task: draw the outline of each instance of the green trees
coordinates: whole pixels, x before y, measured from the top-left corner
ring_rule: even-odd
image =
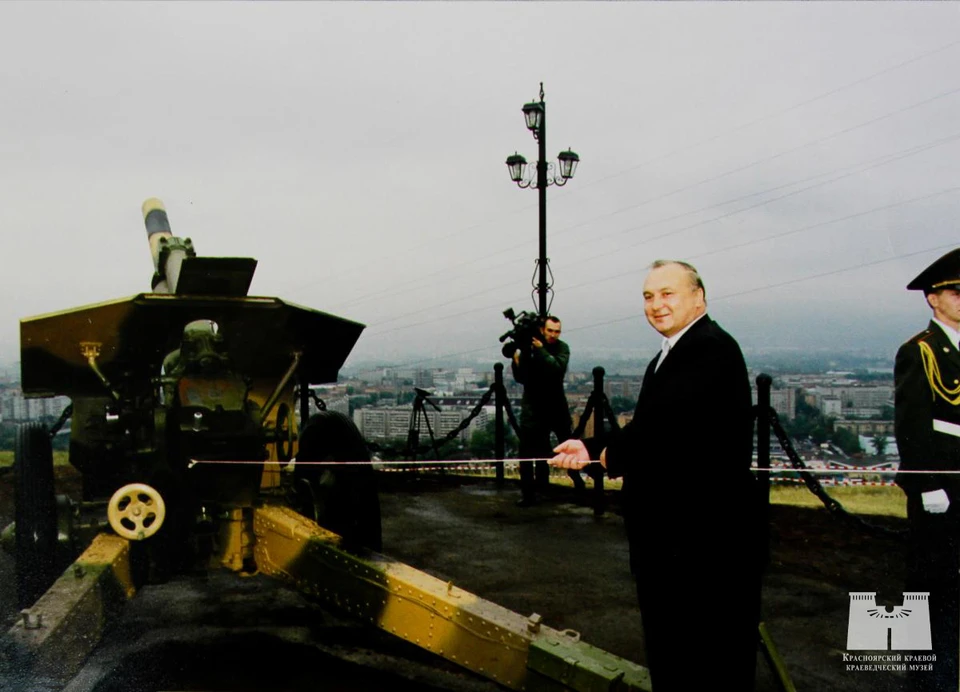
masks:
[[[474,457],[481,459],[490,459],[495,457],[495,420],[490,420],[483,428],[476,431],[470,439],[469,450]],[[518,445],[518,441],[509,423],[505,421],[505,456],[515,455]]]
[[[377,445],[373,448],[380,460],[387,461],[402,461],[409,458],[406,448],[407,442],[406,438],[393,438]],[[430,449],[416,454],[418,460],[431,460],[435,459],[444,460],[463,458],[463,450],[459,438],[441,443],[436,451]],[[431,444],[429,436],[424,430],[420,436],[418,446],[427,447]]]
[[[876,451],[876,454],[881,456],[885,454],[889,444],[889,439],[884,433],[877,433],[872,436],[871,441]]]
[[[830,441],[846,453],[852,455],[863,451],[860,445],[858,436],[849,430],[844,428],[836,428],[830,437]],[[832,419],[829,421],[832,427]]]
[[[799,438],[808,437],[815,443],[820,444],[828,441],[834,444],[847,454],[855,454],[863,451],[860,445],[858,436],[847,429],[835,427],[835,418],[823,415],[819,410],[809,405],[799,395],[796,404],[796,415],[793,421],[783,419],[782,424],[788,435]]]

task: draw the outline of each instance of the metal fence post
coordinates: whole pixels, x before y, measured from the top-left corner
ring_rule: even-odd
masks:
[[[772,376],[762,373],[756,378],[757,390],[757,405],[756,428],[757,439],[756,448],[758,472],[757,476],[762,526],[767,527],[769,523],[770,487],[770,465],[771,399],[770,395],[772,383]]]
[[[593,414],[594,418],[594,428],[593,436],[596,441],[601,445],[605,437],[604,419],[605,415],[605,409],[602,405],[604,386],[604,381],[605,369],[601,366],[597,366],[592,369],[594,380],[592,396],[595,402]]]
[[[494,364],[495,376],[495,458],[499,460],[503,459],[505,455],[505,433],[504,422],[505,390],[503,380],[503,371],[504,367],[502,363]],[[496,481],[497,485],[504,485],[504,465],[501,461],[495,465]]]
[[[591,396],[594,398],[594,438],[597,442],[597,448],[602,449],[605,445],[606,431],[604,422],[608,408],[604,405],[605,400],[604,393],[604,381],[605,369],[601,366],[593,367],[594,388]],[[604,487],[604,471],[601,464],[597,462],[589,466],[593,482],[593,506],[595,514],[602,514],[605,508]]]
[[[300,399],[299,403],[300,413],[300,422],[298,428],[298,434],[308,422],[310,415],[309,408],[310,398],[309,385],[306,377],[302,375],[299,379],[299,391]]]

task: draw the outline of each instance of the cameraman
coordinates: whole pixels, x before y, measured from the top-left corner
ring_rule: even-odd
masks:
[[[521,408],[519,443],[519,458],[544,457],[536,462],[536,474],[533,467],[535,462],[520,462],[520,468],[522,499],[517,504],[523,508],[535,504],[535,488],[549,485],[549,467],[546,461],[552,454],[550,432],[555,433],[559,442],[568,439],[572,432],[570,414],[563,387],[563,382],[571,352],[568,345],[559,339],[561,332],[561,321],[553,316],[545,316],[539,326],[540,338],[532,336],[530,344],[519,344],[511,359],[514,379],[524,386]],[[579,473],[570,473],[579,491],[585,486]]]

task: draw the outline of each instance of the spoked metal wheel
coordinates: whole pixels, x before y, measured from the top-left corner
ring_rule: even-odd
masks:
[[[111,526],[118,535],[129,540],[143,540],[152,536],[160,529],[166,516],[165,502],[158,491],[149,485],[138,483],[132,483],[119,488],[113,495],[108,504],[108,519]]]

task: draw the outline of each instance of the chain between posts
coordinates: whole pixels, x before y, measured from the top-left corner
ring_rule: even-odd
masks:
[[[783,427],[776,411],[771,406],[767,413],[770,419],[771,427],[792,465],[797,470],[807,489],[819,499],[830,513],[845,520],[850,521],[870,530],[890,535],[903,535],[906,531],[893,529],[873,524],[858,516],[852,514],[838,501],[827,493],[820,481],[812,474],[807,472],[808,468],[794,447],[789,437]]]
[[[504,396],[505,407],[504,407],[507,414],[508,420],[515,434],[518,436],[520,435],[520,428],[514,412],[508,398]]]
[[[316,393],[308,389],[308,393],[311,398],[319,411],[326,411],[327,407],[325,401],[319,397]]]
[[[73,404],[71,403],[65,407],[60,416],[50,429],[49,434],[52,439],[55,436],[63,426],[67,420],[71,418],[73,410]]]
[[[419,454],[434,449],[452,440],[458,435],[477,417],[484,406],[488,405],[491,398],[496,391],[498,386],[495,382],[487,390],[476,405],[457,427],[438,440],[433,441],[432,445],[421,445],[413,450],[406,449],[400,450],[381,446],[375,443],[366,443],[372,451],[378,452],[397,453],[402,452]],[[572,433],[572,437],[578,439],[582,437],[587,422],[597,407],[598,402],[604,416],[615,430],[620,428],[609,401],[604,392],[593,390],[588,400],[576,430]],[[504,387],[500,385],[502,389],[502,399],[509,424],[518,437],[520,433],[520,426]]]
[[[587,422],[593,413],[594,407],[594,393],[592,393],[588,399],[583,412],[576,428],[572,433],[572,438],[577,439],[581,439],[586,427]]]
[[[457,427],[438,440],[434,440],[430,445],[420,445],[416,449],[412,450],[407,449],[401,450],[383,447],[374,443],[367,443],[367,446],[374,451],[396,453],[402,451],[408,453],[418,454],[428,451],[432,449],[436,450],[440,446],[452,440],[464,430],[478,416],[481,411],[489,402],[496,389],[496,385],[491,385],[468,415],[460,423]],[[428,431],[430,424],[427,418]]]
[[[616,416],[605,393],[594,390],[588,399],[576,429],[572,433],[573,439],[581,439],[586,427],[587,422],[594,413],[596,406],[596,401],[599,400],[600,406],[603,413],[602,416],[608,420],[613,428],[619,430],[619,425],[617,422]]]

